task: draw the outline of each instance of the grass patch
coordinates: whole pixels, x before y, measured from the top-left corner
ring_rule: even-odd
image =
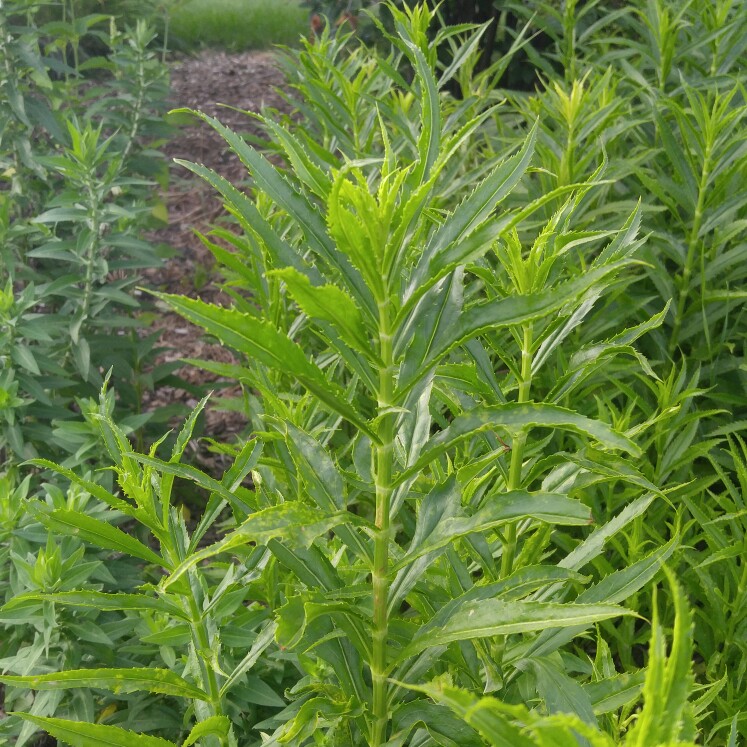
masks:
[[[296,46],[300,35],[306,32],[308,24],[308,9],[301,6],[299,0],[192,0],[173,13],[171,28],[177,47],[187,50],[205,47],[221,48],[231,51],[264,48],[277,44]]]

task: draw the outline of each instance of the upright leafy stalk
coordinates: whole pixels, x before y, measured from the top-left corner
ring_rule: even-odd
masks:
[[[706,197],[707,188],[710,176],[712,150],[714,144],[712,122],[709,117],[703,136],[705,141],[704,148],[703,164],[698,187],[698,193],[687,245],[687,252],[684,267],[680,279],[677,300],[676,314],[670,340],[669,351],[671,355],[677,346],[684,313],[686,309],[686,304],[689,293],[691,280],[695,262]],[[715,101],[712,110],[712,114],[716,113],[717,101]]]
[[[376,490],[375,523],[377,531],[374,550],[373,591],[374,618],[372,672],[373,696],[373,723],[371,744],[377,747],[385,742],[388,719],[387,694],[387,661],[389,569],[390,513],[394,444],[394,415],[392,411],[394,388],[394,368],[389,299],[385,297],[378,300],[379,318],[379,345],[381,361],[378,396],[378,415],[381,425],[381,444],[376,447]]]
[[[204,687],[210,699],[208,705],[209,717],[217,717],[222,716],[222,709],[220,688],[214,667],[211,661],[211,648],[210,637],[205,620],[198,603],[199,583],[192,571],[189,575],[189,585],[192,593],[182,596],[182,604],[189,617],[191,633],[196,655],[199,662]],[[227,734],[220,734],[219,739],[221,747],[227,747],[228,743]]]
[[[532,379],[532,360],[533,328],[532,323],[523,325],[522,336],[521,361],[521,370],[517,401],[521,403],[529,402]],[[511,460],[509,470],[508,491],[515,491],[521,488],[524,451],[528,434],[528,428],[522,428],[514,438],[511,445]],[[511,522],[507,527],[505,533],[505,543],[501,563],[501,577],[505,578],[511,574],[513,570],[517,541],[517,522]]]

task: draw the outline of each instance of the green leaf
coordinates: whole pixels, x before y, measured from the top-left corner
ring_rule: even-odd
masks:
[[[512,431],[538,427],[558,428],[589,436],[608,448],[623,449],[635,455],[640,454],[640,449],[635,443],[605,423],[588,418],[573,411],[553,405],[528,403],[509,403],[476,408],[456,417],[448,427],[430,439],[428,447],[412,466],[397,476],[396,484],[419,472],[439,456],[462,441],[483,431],[501,429]]]
[[[36,716],[26,713],[11,713],[37,726],[47,732],[51,736],[68,744],[72,747],[179,747],[174,743],[167,740],[122,729],[117,727]]]
[[[368,435],[378,443],[378,436],[348,402],[344,393],[338,386],[328,381],[320,369],[307,359],[302,349],[268,322],[262,321],[234,309],[225,308],[180,296],[156,293],[155,295],[171,305],[178,313],[217,337],[224,343],[271,368],[282,372],[296,379],[322,402]]]
[[[254,665],[268,646],[273,642],[277,627],[275,622],[269,622],[261,631],[257,636],[246,655],[231,673],[223,684],[220,693],[221,697],[224,697],[236,683],[241,681],[244,676]]]
[[[210,698],[207,694],[169,670],[150,668],[114,668],[112,669],[89,669],[71,670],[50,674],[23,676],[0,676],[0,681],[16,686],[22,685],[34,690],[50,690],[80,688],[95,688],[106,689],[116,694],[144,691],[206,701]]]
[[[220,738],[228,736],[231,724],[229,717],[218,715],[210,717],[196,724],[192,729],[186,740],[182,743],[181,747],[190,747],[200,739],[207,736],[214,735]]]
[[[222,540],[193,554],[174,569],[173,573],[163,582],[163,586],[169,586],[195,565],[218,554],[252,543],[263,545],[276,538],[284,539],[293,545],[310,546],[314,539],[338,525],[354,522],[357,517],[345,511],[330,514],[294,501],[267,508],[252,514],[235,530],[229,534]]]
[[[612,572],[596,584],[584,590],[578,596],[575,602],[580,604],[613,603],[620,603],[642,588],[654,578],[677,547],[677,540],[674,538],[665,545],[655,550],[647,556],[618,571]],[[546,655],[566,644],[583,630],[580,628],[559,630],[548,629],[539,636],[524,653],[524,655]],[[547,590],[544,595],[549,596],[552,590]],[[507,659],[512,658],[508,654]]]
[[[263,124],[273,135],[276,141],[281,145],[296,176],[311,190],[321,198],[326,198],[331,190],[331,179],[312,159],[306,151],[301,143],[293,134],[269,117],[262,117]]]
[[[331,512],[344,510],[346,506],[346,494],[344,480],[329,454],[312,436],[288,422],[281,426],[285,429],[287,446],[295,463],[298,477],[308,495],[322,511]],[[370,564],[373,560],[372,551],[364,539],[353,526],[341,525],[335,529],[338,537],[360,558]]]
[[[597,724],[594,710],[588,695],[578,682],[563,671],[561,660],[556,661],[547,657],[533,657],[517,662],[517,666],[522,669],[530,669],[534,676],[537,692],[544,702],[549,713],[567,713],[576,715],[586,723],[596,728]]]
[[[452,348],[474,338],[482,332],[521,324],[544,317],[561,309],[587,292],[624,267],[630,265],[632,260],[626,258],[587,270],[582,276],[539,292],[505,297],[472,306],[461,313],[458,320],[448,331],[441,334],[439,344],[432,347],[423,363],[424,367],[434,365]],[[417,380],[418,376],[411,376],[409,380],[401,380],[398,385],[398,391],[406,391]]]
[[[535,124],[525,140],[519,152],[496,167],[454,211],[432,237],[422,256],[419,267],[423,266],[422,278],[427,278],[429,274],[427,268],[450,246],[464,240],[487,220],[497,205],[507,196],[520,180],[530,163],[533,154],[538,125]],[[416,270],[415,277],[420,277],[421,273]]]
[[[307,316],[329,322],[348,345],[370,359],[375,349],[365,327],[362,314],[351,297],[334,285],[313,286],[309,278],[293,268],[285,268],[268,273],[279,277],[284,281],[289,292],[301,309]]]
[[[424,686],[404,685],[409,689],[421,692],[429,696],[438,703],[447,706],[471,727],[480,733],[492,747],[536,747],[535,742],[522,734],[518,725],[511,724],[509,717],[514,716],[518,722],[526,709],[522,706],[507,706],[490,697],[479,698],[461,689],[435,682]]]
[[[511,521],[528,518],[561,525],[588,525],[591,520],[591,514],[588,508],[579,501],[571,499],[563,494],[518,490],[505,493],[492,495],[487,498],[487,504],[470,517],[459,516],[444,518],[425,540],[414,545],[413,549],[391,568],[395,572],[405,567],[421,556],[447,545],[459,538],[475,532],[483,532]]]
[[[200,470],[190,465],[172,462],[167,462],[157,458],[134,452],[126,452],[123,456],[141,463],[146,466],[168,475],[172,475],[189,481],[216,494],[244,513],[250,510],[250,506],[241,501],[236,495],[225,487],[222,483],[207,475]]]
[[[421,298],[395,336],[394,345],[394,356],[398,357],[404,352],[404,358],[400,372],[400,382],[410,382],[427,375],[428,367],[423,364],[431,359],[431,351],[448,348],[452,339],[452,331],[457,324],[462,313],[464,288],[464,269],[458,267],[455,271],[435,285]]]
[[[638,672],[620,674],[594,682],[587,683],[582,686],[591,702],[596,715],[614,712],[638,699],[642,689],[645,677],[645,669]]]
[[[46,459],[33,459],[24,463],[33,465],[43,469],[47,469],[61,475],[69,480],[73,483],[83,487],[86,491],[99,500],[113,508],[131,516],[135,509],[127,502],[113,495],[96,483],[81,477],[73,471]]]
[[[422,122],[420,135],[418,141],[419,163],[412,179],[419,181],[424,181],[429,177],[431,169],[439,154],[441,138],[441,122],[442,118],[439,95],[436,82],[431,67],[422,52],[413,44],[407,43],[417,74],[420,85],[421,116]]]
[[[301,227],[311,249],[340,274],[348,288],[362,308],[368,308],[372,314],[375,307],[372,298],[359,273],[353,268],[345,255],[335,249],[334,245],[327,233],[324,220],[319,212],[304,195],[295,190],[287,180],[269,161],[248,145],[236,134],[217,120],[201,112],[194,112],[215,129],[228,143],[251,173],[258,187],[263,190]]]
[[[654,500],[654,495],[645,495],[628,504],[623,510],[605,524],[597,528],[564,558],[559,561],[558,566],[577,571],[604,552],[606,542],[638,517],[643,515]]]
[[[460,606],[442,627],[428,630],[425,634],[421,630],[399,656],[396,661],[401,661],[431,647],[444,645],[453,642],[500,635],[533,632],[552,627],[588,626],[600,621],[634,613],[616,605],[591,605],[509,601],[498,599],[489,599],[466,603]]]
[[[652,744],[668,744],[676,742],[680,738],[683,727],[683,717],[693,685],[692,665],[693,643],[692,615],[683,592],[672,572],[666,569],[673,601],[675,619],[670,654],[666,656],[664,635],[659,616],[656,594],[653,603],[654,612],[648,666],[643,691],[644,706],[638,719],[628,735],[627,743],[632,747],[647,747]]]
[[[270,224],[262,215],[252,201],[244,194],[237,189],[227,180],[206,167],[178,159],[174,159],[176,163],[184,166],[197,175],[203,178],[223,196],[231,212],[238,217],[245,230],[252,235],[257,236],[271,257],[273,265],[277,267],[292,266],[299,270],[306,269],[303,262],[296,252],[284,240],[279,237]],[[318,273],[308,268],[311,276],[316,277]]]
[[[12,598],[2,609],[9,610],[22,605],[30,601],[49,602],[97,609],[101,611],[134,611],[149,610],[168,614],[183,619],[189,618],[178,606],[164,600],[140,594],[110,593],[94,591],[72,591],[70,592],[44,593],[28,593]]]
[[[66,535],[79,537],[85,541],[102,548],[124,553],[159,566],[166,566],[165,561],[148,547],[121,530],[105,522],[73,510],[63,509],[55,509],[48,513],[37,511],[37,519],[48,528]]]

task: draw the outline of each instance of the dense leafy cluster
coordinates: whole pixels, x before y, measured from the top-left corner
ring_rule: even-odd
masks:
[[[139,271],[161,261],[141,234],[159,208],[153,200],[155,181],[167,179],[166,163],[154,146],[169,133],[162,116],[168,84],[166,69],[148,48],[154,32],[143,22],[123,33],[107,15],[74,16],[72,3],[67,20],[36,24],[41,5],[18,1],[0,11],[2,69],[0,83],[6,104],[1,111],[0,165],[3,189],[0,193],[0,394],[0,464],[7,468],[33,456],[69,457],[69,464],[82,463],[96,446],[95,429],[70,422],[91,409],[89,398],[100,390],[103,373],[113,365],[129,428],[139,428],[145,421],[138,411],[142,392],[148,386],[143,364],[155,340],[139,340],[131,312],[140,306],[131,293]],[[106,46],[107,57],[91,57],[83,51],[87,38]]]
[[[211,116],[195,113],[222,135],[250,173],[249,185],[235,185],[198,163],[182,164],[220,192],[235,223],[203,239],[225,271],[228,307],[166,294],[160,299],[236,352],[238,363],[193,362],[242,385],[249,430],[239,443],[213,445],[232,461],[222,477],[205,475],[184,458],[205,398],[170,442],[137,449],[112,414],[112,392],[105,385],[88,418],[106,452],[116,484],[40,457],[32,462],[51,484],[37,492],[30,475],[1,506],[6,537],[64,535],[24,560],[11,546],[13,578],[0,621],[33,620],[39,634],[0,662],[20,712],[7,721],[26,738],[37,728],[70,745],[333,745],[361,747],[624,745],[631,747],[734,745],[747,733],[747,579],[744,492],[747,482],[744,289],[747,216],[744,73],[747,14],[739,2],[547,3],[510,6],[525,21],[502,57],[486,65],[480,44],[487,27],[441,26],[428,7],[388,8],[392,24],[372,18],[386,44],[371,49],[331,26],[287,61],[294,114],[260,116],[268,141],[258,150]],[[513,55],[534,59],[544,76],[531,94],[499,88]],[[49,658],[47,638],[54,625],[77,633],[91,647]],[[206,491],[205,512],[188,518],[179,497],[186,480]]]
[[[167,179],[166,162],[156,147],[171,133],[163,120],[169,72],[149,48],[154,34],[144,21],[121,31],[109,16],[81,13],[77,3],[64,3],[53,9],[38,3],[19,0],[0,5],[0,376],[0,597],[4,602],[16,594],[37,589],[70,588],[95,579],[132,578],[137,568],[120,569],[106,554],[93,552],[80,540],[47,534],[35,518],[33,497],[45,495],[52,504],[100,513],[88,495],[19,471],[21,463],[30,457],[54,458],[82,472],[102,465],[99,430],[95,420],[99,407],[98,395],[107,370],[113,367],[119,400],[107,395],[105,408],[128,432],[141,434],[150,416],[139,412],[143,392],[169,373],[169,367],[153,369],[155,337],[145,335],[140,302],[133,293],[141,269],[159,266],[161,259],[142,234],[165,208],[156,198],[156,188]],[[40,666],[66,668],[101,654],[111,639],[91,634],[83,620],[62,621],[47,609],[39,616],[2,615],[0,622],[0,656],[2,671],[29,672]],[[29,743],[37,728],[4,718],[0,724],[0,742]],[[33,712],[51,715],[59,705],[58,696],[36,698]],[[24,707],[28,697],[5,691],[5,709]],[[79,713],[91,713],[94,700],[90,692],[76,703]]]

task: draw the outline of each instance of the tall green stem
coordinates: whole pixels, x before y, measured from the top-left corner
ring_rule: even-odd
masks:
[[[223,710],[221,700],[220,688],[214,668],[211,662],[211,647],[209,633],[197,599],[195,587],[197,583],[196,579],[190,577],[191,594],[182,597],[182,606],[188,614],[193,644],[202,675],[203,685],[209,697],[208,707],[210,716],[223,715]],[[228,747],[228,739],[222,736],[218,740],[221,747]]]
[[[532,379],[532,355],[533,333],[532,324],[523,326],[523,335],[521,355],[521,371],[517,399],[519,403],[529,402]],[[521,487],[524,451],[528,433],[526,429],[522,429],[514,438],[511,445],[511,460],[507,488],[510,492]],[[501,562],[501,577],[504,578],[512,574],[517,544],[517,523],[510,523],[506,528],[504,545]]]
[[[392,487],[394,432],[394,414],[390,411],[393,403],[394,383],[394,369],[390,313],[388,299],[379,302],[379,341],[381,364],[379,375],[378,410],[381,426],[381,443],[376,447],[375,512],[376,535],[374,551],[374,564],[372,576],[373,592],[373,641],[371,669],[373,693],[372,713],[371,746],[378,747],[386,742],[388,721],[387,688],[387,661],[390,519],[390,507]]]
[[[189,594],[180,594],[180,605],[188,618],[192,641],[201,674],[203,688],[208,695],[207,710],[209,716],[223,715],[221,691],[212,658],[210,634],[201,607],[203,594],[194,570],[188,574]],[[172,567],[185,559],[179,551],[177,545],[169,535],[168,511],[165,509],[162,525],[165,534],[161,539],[161,552],[166,563]],[[218,744],[222,747],[228,747],[228,738],[224,736],[218,737],[206,737],[206,747]],[[170,486],[166,492],[170,495]]]
[[[698,196],[688,241],[688,246],[684,269],[680,278],[675,319],[670,340],[669,350],[671,356],[677,346],[687,299],[689,292],[689,287],[695,261],[703,215],[706,193],[711,166],[711,157],[713,145],[713,139],[708,137],[709,133],[705,133],[708,138],[705,149],[704,159],[700,182],[698,188]]]
[[[94,185],[95,175],[92,168],[91,173],[87,176],[85,186],[89,202],[90,237],[86,248],[85,261],[85,273],[83,285],[83,297],[81,305],[81,325],[87,320],[93,294],[94,270],[100,247],[100,240],[101,226],[100,215],[101,209],[100,202],[96,194]]]

